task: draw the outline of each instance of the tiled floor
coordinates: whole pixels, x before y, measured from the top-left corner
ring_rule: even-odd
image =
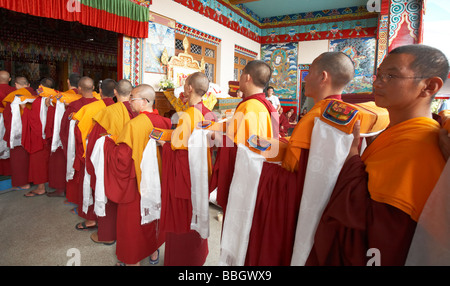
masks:
[[[10,265],[15,266],[63,266],[71,263],[74,256],[72,250],[79,251],[80,265],[85,266],[105,266],[114,265],[117,261],[115,253],[115,244],[111,246],[99,245],[92,242],[90,238],[92,231],[79,231],[75,229],[75,225],[83,220],[71,213],[72,205],[64,204],[65,198],[50,198],[46,195],[27,199],[23,195],[28,191],[18,190],[0,191],[0,266]],[[217,214],[221,209],[210,203],[210,220],[209,255],[204,265],[210,266],[217,265],[219,256],[221,224],[217,219]],[[164,265],[164,244],[160,249],[160,262],[158,266]],[[150,266],[147,258],[140,263],[144,266]]]

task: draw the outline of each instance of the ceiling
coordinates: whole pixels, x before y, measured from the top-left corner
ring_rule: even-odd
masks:
[[[262,18],[295,14],[325,10],[358,6],[366,6],[368,0],[233,0],[228,1],[233,4],[241,3],[251,10],[257,15]]]

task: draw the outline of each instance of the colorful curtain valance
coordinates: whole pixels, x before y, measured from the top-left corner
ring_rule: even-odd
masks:
[[[0,7],[18,12],[36,16],[63,20],[80,22],[81,24],[95,27],[137,38],[148,38],[148,33],[149,11],[147,7],[141,6],[129,0],[33,0],[0,0]]]

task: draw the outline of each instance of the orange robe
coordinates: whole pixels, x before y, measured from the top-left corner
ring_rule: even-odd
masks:
[[[310,145],[311,134],[314,126],[314,120],[316,117],[320,117],[322,111],[324,107],[328,104],[329,100],[333,99],[342,100],[340,95],[328,96],[325,100],[318,101],[311,109],[298,123],[294,129],[290,137],[288,146],[282,163],[282,167],[289,171],[293,172],[298,170],[298,163],[300,159],[301,149],[309,149]]]
[[[154,127],[165,129],[170,129],[171,125],[171,120],[158,115],[155,109],[153,114],[146,113],[142,113],[128,122],[117,140],[117,144],[109,137],[106,138],[104,147],[105,161],[105,193],[108,199],[118,204],[117,209],[117,231],[116,250],[117,258],[121,261],[128,264],[134,264],[149,256],[159,248],[164,241],[164,233],[160,232],[157,228],[159,221],[155,221],[141,226],[140,196],[140,183],[141,175],[140,166],[143,152],[149,140],[150,133]]]
[[[163,156],[161,182],[162,211],[161,212],[161,230],[166,233],[165,255],[164,262],[164,266],[199,266],[203,265],[208,254],[208,243],[207,239],[202,239],[198,232],[191,230],[192,211],[191,188],[191,183],[188,153],[188,140],[198,123],[204,120],[213,121],[217,121],[214,114],[208,109],[201,103],[193,107],[187,109],[180,118],[179,123],[172,136],[172,143],[163,145]],[[211,171],[211,159],[208,155],[209,162],[208,171]]]
[[[279,123],[278,114],[271,103],[266,99],[264,94],[257,94],[244,98],[242,102],[238,105],[234,114],[227,126],[226,133],[223,137],[223,145],[219,148],[213,170],[210,186],[211,191],[217,188],[217,202],[225,211],[228,198],[228,194],[233,174],[237,148],[237,144],[242,144],[249,146],[248,140],[252,134],[265,138],[278,138]]]
[[[381,265],[404,265],[419,216],[444,167],[445,162],[438,145],[439,124],[433,119],[422,117],[411,119],[386,129],[366,149],[361,157],[355,156],[348,160],[344,165],[327,206],[323,213],[315,234],[314,245],[308,258],[306,265],[364,265],[373,257],[366,252],[372,248],[379,250]]]

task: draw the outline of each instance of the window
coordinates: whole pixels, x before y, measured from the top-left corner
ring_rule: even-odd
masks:
[[[255,59],[250,57],[239,53],[235,52],[234,59],[234,81],[239,81],[239,79],[241,75],[244,68],[248,62],[253,60]]]
[[[212,83],[216,83],[216,62],[217,48],[215,45],[192,38],[191,38],[181,34],[176,34],[175,47],[175,55],[177,55],[184,52],[183,41],[185,37],[187,37],[189,44],[188,50],[188,54],[192,56],[194,60],[198,61],[200,65],[203,57],[205,64],[205,74]]]

